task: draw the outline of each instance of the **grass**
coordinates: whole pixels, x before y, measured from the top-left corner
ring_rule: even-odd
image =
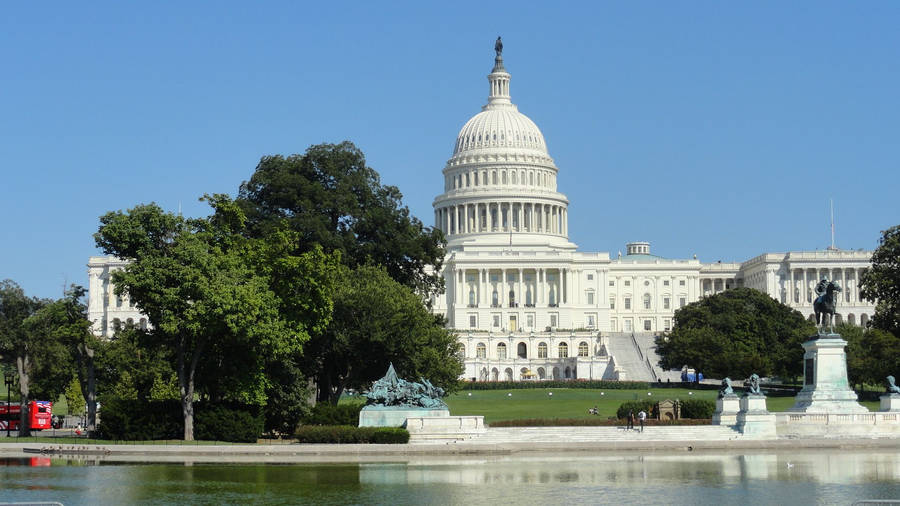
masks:
[[[453,415],[484,415],[486,423],[507,420],[538,418],[566,418],[577,419],[614,417],[618,408],[623,402],[649,398],[658,401],[669,399],[702,399],[715,400],[718,392],[714,390],[667,389],[629,390],[550,389],[494,390],[465,391],[455,394],[444,399]],[[795,401],[794,397],[767,397],[768,410],[774,412],[784,411],[793,406]],[[879,402],[860,402],[871,411],[878,411]],[[595,405],[598,409],[599,415],[590,415],[587,410]]]

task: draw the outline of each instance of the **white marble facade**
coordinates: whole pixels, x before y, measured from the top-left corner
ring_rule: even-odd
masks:
[[[449,239],[444,271],[447,292],[434,300],[434,311],[446,315],[450,327],[457,331],[465,364],[464,378],[480,380],[572,378],[587,379],[647,379],[625,369],[623,364],[649,361],[631,333],[658,333],[671,329],[675,310],[704,296],[739,286],[756,288],[812,317],[812,288],[823,275],[840,281],[843,290],[836,320],[865,325],[874,312],[874,304],[860,299],[858,287],[859,276],[870,264],[871,252],[834,250],[765,253],[742,263],[703,263],[695,259],[668,259],[653,255],[648,241],[627,243],[625,253],[581,252],[568,238],[568,198],[557,189],[558,172],[540,129],[510,101],[510,76],[499,56],[489,76],[489,101],[459,132],[452,155],[443,170],[443,192],[433,200],[435,224]],[[147,322],[127,301],[112,294],[108,275],[124,263],[111,257],[90,257],[90,314],[97,335],[111,336],[116,324]],[[610,352],[634,341],[635,356],[628,359]]]
[[[449,239],[444,272],[447,292],[434,301],[434,310],[445,315],[460,337],[460,351],[465,357],[465,378],[475,381],[537,378],[619,379],[629,377],[610,353],[610,340],[630,339],[631,333],[659,333],[671,329],[675,310],[700,298],[739,286],[755,287],[811,318],[814,285],[823,276],[839,280],[844,289],[836,320],[863,325],[874,313],[874,304],[859,298],[858,278],[869,265],[872,252],[831,250],[810,252],[766,253],[742,263],[703,263],[695,259],[668,259],[652,255],[649,242],[628,242],[624,254],[580,252],[568,238],[568,198],[557,190],[559,171],[549,154],[544,137],[534,122],[517,110],[510,97],[510,77],[499,55],[489,76],[489,102],[461,128],[451,156],[443,169],[444,191],[434,199],[435,224]]]

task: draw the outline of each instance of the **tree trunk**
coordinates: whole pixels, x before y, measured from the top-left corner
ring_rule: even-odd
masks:
[[[87,407],[87,413],[86,430],[91,431],[96,430],[96,377],[94,363],[94,350],[84,344],[77,346],[76,353],[78,364],[77,372],[79,380],[81,391]]]
[[[19,378],[20,402],[21,409],[20,413],[19,436],[24,437],[30,436],[30,429],[28,407],[28,403],[30,396],[30,377],[29,373],[31,366],[30,358],[27,353],[17,357],[16,361]]]
[[[193,432],[193,392],[194,384],[191,378],[188,377],[187,365],[185,363],[185,352],[183,344],[183,340],[180,340],[177,350],[177,371],[179,383],[180,396],[183,414],[184,424],[184,441],[194,441]]]

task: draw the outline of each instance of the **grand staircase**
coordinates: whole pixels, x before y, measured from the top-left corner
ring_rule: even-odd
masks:
[[[480,445],[518,443],[586,443],[636,441],[721,441],[734,440],[741,437],[741,433],[727,426],[699,425],[701,426],[646,426],[643,433],[638,430],[626,430],[621,427],[608,426],[594,427],[563,426],[543,427],[489,428],[485,433],[456,441],[456,444],[476,444]],[[423,438],[410,438],[410,444],[448,443],[447,439],[438,440]]]

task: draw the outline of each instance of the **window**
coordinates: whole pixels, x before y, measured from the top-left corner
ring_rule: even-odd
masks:
[[[457,357],[460,361],[464,361],[466,357],[466,349],[464,344],[459,344],[457,350]]]
[[[497,346],[497,354],[499,359],[506,359],[507,357],[507,347],[505,343],[499,343]]]
[[[527,327],[529,328],[533,328],[534,326],[534,314],[527,314],[526,317]]]
[[[626,297],[624,300],[624,309],[626,310],[630,310],[631,308],[631,299],[630,297]]]
[[[556,327],[557,325],[557,314],[551,314],[550,317],[550,326],[552,327]]]
[[[671,320],[669,319],[664,319],[664,329],[665,331],[669,331],[671,328]]]
[[[141,318],[139,321],[139,326],[141,330],[147,330],[147,319],[145,318]]]
[[[476,358],[478,358],[482,359],[486,358],[486,345],[483,343],[478,343],[476,347]]]
[[[561,358],[567,358],[568,356],[568,347],[567,343],[560,343],[558,347],[558,357]]]
[[[492,326],[495,328],[500,328],[500,315],[493,315],[493,319]]]
[[[632,320],[627,318],[624,322],[624,331],[627,332],[631,332],[633,329]]]
[[[615,309],[615,300],[616,302],[615,296],[611,296],[609,300],[609,303],[610,309]]]
[[[538,344],[538,358],[547,358],[548,356],[548,348],[546,343],[542,342]]]
[[[615,286],[615,281],[611,280],[608,284],[612,287],[613,286]]]
[[[583,341],[579,343],[578,350],[578,356],[581,357],[588,357],[589,351],[589,347],[587,342]]]
[[[617,331],[617,321],[615,318],[611,318],[613,319],[610,319],[610,330],[614,332]]]
[[[592,274],[587,274],[587,280],[591,281],[592,280],[594,279],[594,275]]]
[[[590,314],[586,315],[586,324],[587,328],[595,328],[596,326],[596,315],[594,314]]]
[[[631,286],[631,284],[630,280],[625,280],[624,282],[624,286]]]
[[[117,308],[121,308],[123,304],[123,300],[122,297],[117,295],[116,298],[116,306]]]
[[[472,314],[474,315],[469,315],[469,327],[472,328],[477,328],[477,315]]]
[[[670,281],[668,280],[664,280],[663,283],[664,286],[668,286],[670,285]]]
[[[588,305],[593,305],[594,303],[594,291],[590,290],[586,292],[586,300]]]
[[[679,300],[679,307],[684,307],[686,304],[686,299],[685,297],[681,297]]]
[[[679,286],[685,286],[685,280],[679,280]]]
[[[644,330],[646,331],[650,331],[652,326],[652,321],[650,320],[644,320]]]
[[[664,297],[663,300],[663,308],[666,309],[670,309],[670,298],[668,297]]]
[[[650,294],[645,294],[643,298],[643,306],[645,310],[647,310],[651,309],[651,298]]]
[[[644,285],[645,287],[650,285],[650,282],[647,280],[645,280]]]

